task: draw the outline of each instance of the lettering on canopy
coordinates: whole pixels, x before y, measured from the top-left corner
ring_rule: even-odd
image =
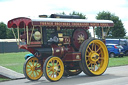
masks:
[[[69,22],[40,22],[40,25],[47,26],[83,26],[81,27],[88,26],[99,26],[106,27],[110,25],[107,23],[83,23]]]
[[[109,24],[105,23],[101,23],[100,26],[105,27],[109,26]]]
[[[90,26],[100,26],[100,24],[98,23],[90,23]]]

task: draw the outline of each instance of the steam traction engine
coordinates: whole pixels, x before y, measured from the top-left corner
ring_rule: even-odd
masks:
[[[111,27],[113,26],[113,22],[109,20],[100,20],[90,21],[83,19],[77,19],[80,17],[76,16],[65,16],[52,14],[50,18],[41,18],[33,19],[22,17],[16,18],[9,21],[8,22],[8,28],[13,28],[12,31],[17,41],[17,43],[20,49],[25,49],[32,53],[34,56],[27,59],[24,65],[24,69],[23,70],[26,77],[30,80],[37,80],[41,78],[44,73],[45,78],[51,81],[56,81],[60,80],[63,75],[69,75],[67,76],[77,75],[83,71],[86,74],[90,76],[95,76],[100,75],[104,73],[107,67],[108,63],[108,52],[106,47],[104,43],[100,40],[93,38],[89,38],[89,36],[88,31],[89,27],[102,27],[102,32],[104,27]],[[75,19],[61,19],[63,18],[77,18]],[[18,34],[14,34],[16,30]],[[55,18],[55,17],[59,17],[60,18]]]

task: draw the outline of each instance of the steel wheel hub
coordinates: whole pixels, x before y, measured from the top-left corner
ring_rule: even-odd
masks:
[[[56,66],[52,67],[54,68],[54,71],[58,71],[58,67]]]
[[[89,58],[91,59],[88,59],[92,62],[97,62],[99,59],[99,54],[94,51],[93,51],[89,53]]]
[[[31,70],[34,71],[35,71],[35,67],[33,66],[31,66]]]

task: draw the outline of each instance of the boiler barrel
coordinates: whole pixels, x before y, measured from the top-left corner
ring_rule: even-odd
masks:
[[[35,48],[35,50],[36,50],[43,55],[41,56],[43,57],[48,57],[52,55],[52,47],[50,46],[43,46],[40,48]]]

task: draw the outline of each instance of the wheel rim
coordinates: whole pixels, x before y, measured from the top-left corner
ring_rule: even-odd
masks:
[[[33,80],[37,80],[41,77],[43,73],[41,67],[41,65],[42,64],[38,63],[38,59],[36,57],[32,57],[27,61],[26,66],[26,73],[29,78]]]
[[[95,75],[100,75],[106,70],[108,63],[108,53],[107,49],[105,45],[102,41],[98,40],[94,40],[90,42],[86,49],[85,55],[85,59],[88,70]]]
[[[59,80],[62,76],[64,71],[64,67],[63,63],[60,58],[56,57],[52,57],[47,63],[46,67],[46,71],[47,75],[48,76],[50,80],[55,81]]]

